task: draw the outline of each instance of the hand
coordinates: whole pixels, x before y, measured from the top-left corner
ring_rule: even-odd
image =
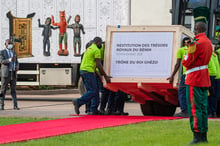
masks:
[[[111,81],[111,77],[109,76],[105,76],[105,79],[107,83],[110,83]]]
[[[167,80],[169,80],[169,83],[172,84],[173,84],[173,82],[174,78],[172,77],[168,77]]]
[[[15,69],[15,71],[18,71],[18,66],[16,66]]]
[[[188,54],[193,54],[196,50],[196,45],[192,45],[194,46],[189,46],[188,49]]]
[[[189,44],[188,42],[188,49],[187,47],[188,53],[189,54],[193,54],[196,50],[196,45],[200,43],[197,42],[198,39],[196,39],[192,40]]]

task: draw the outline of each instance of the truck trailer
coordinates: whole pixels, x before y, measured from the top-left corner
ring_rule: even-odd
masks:
[[[68,55],[59,54],[60,45],[59,40],[60,28],[53,30],[52,28],[50,35],[50,53],[45,53],[43,47],[44,36],[42,34],[45,28],[39,27],[39,19],[41,25],[45,25],[46,20],[54,18],[54,24],[60,22],[60,15],[66,14],[64,15],[67,22],[70,15],[71,17],[68,25],[74,24],[76,15],[80,15],[80,24],[83,25],[85,34],[81,32],[81,54],[85,49],[85,44],[96,36],[99,36],[105,39],[106,25],[115,25],[120,24],[125,25],[129,25],[129,0],[117,1],[108,0],[106,1],[93,0],[89,1],[83,0],[77,1],[79,0],[9,0],[11,1],[0,0],[0,14],[1,18],[0,25],[0,39],[1,49],[4,49],[5,40],[14,37],[22,41],[19,43],[15,43],[15,49],[18,55],[18,60],[20,64],[20,68],[18,72],[18,77],[17,86],[28,86],[77,86],[79,76],[78,71],[79,65],[81,60],[80,55],[75,55],[73,43],[74,33],[72,28],[67,28],[67,47]],[[62,42],[62,49],[65,49],[65,42]],[[54,28],[58,26],[51,24]],[[47,48],[45,52],[48,52]]]

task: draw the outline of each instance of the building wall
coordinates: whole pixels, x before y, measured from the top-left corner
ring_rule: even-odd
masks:
[[[131,25],[171,25],[172,20],[172,16],[171,15],[170,10],[172,7],[172,1],[170,0],[131,0]]]

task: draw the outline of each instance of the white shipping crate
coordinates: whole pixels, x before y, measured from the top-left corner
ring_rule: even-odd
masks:
[[[107,26],[105,53],[104,64],[104,68],[108,75],[112,76],[111,83],[139,83],[137,84],[145,83],[170,83],[167,79],[171,75],[175,65],[176,61],[176,55],[177,51],[181,46],[182,39],[187,36],[188,37],[193,38],[195,34],[188,29],[180,25],[172,25],[168,26]],[[176,87],[178,80],[177,74],[176,74],[173,86]]]

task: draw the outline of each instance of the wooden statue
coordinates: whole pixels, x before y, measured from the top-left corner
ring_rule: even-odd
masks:
[[[67,34],[66,30],[69,20],[70,22],[71,17],[71,15],[67,21],[66,20],[65,15],[65,11],[60,11],[60,22],[56,23],[54,21],[54,16],[52,16],[52,25],[57,26],[59,26],[59,32],[60,30],[59,37],[59,48],[58,55],[61,55],[68,56],[69,52],[68,54],[67,45]],[[62,48],[62,43],[64,39],[64,51]]]
[[[73,29],[74,34],[73,41],[74,52],[74,56],[80,56],[81,54],[81,35],[80,37],[81,32],[80,32],[81,30],[83,34],[85,34],[83,25],[79,23],[80,21],[80,15],[76,15],[75,18],[75,23],[74,23],[70,25],[68,25],[68,29],[69,28]],[[78,46],[78,54],[77,51],[77,44]]]

